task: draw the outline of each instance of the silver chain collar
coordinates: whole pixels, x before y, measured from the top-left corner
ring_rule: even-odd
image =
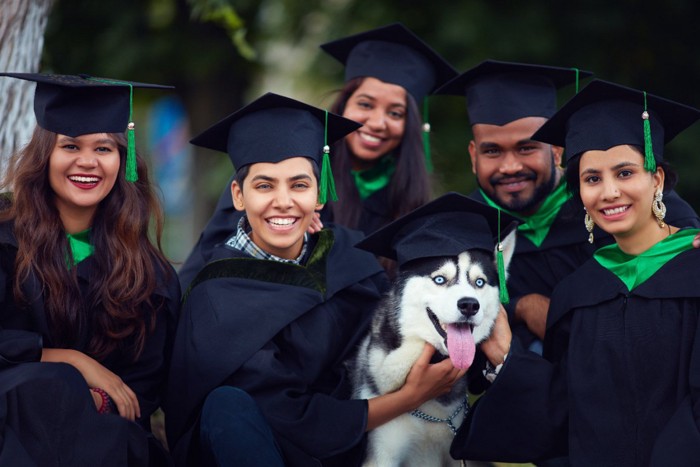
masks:
[[[428,422],[441,423],[446,423],[453,435],[456,435],[458,430],[452,422],[455,417],[464,409],[465,411],[465,416],[467,415],[469,408],[467,395],[465,395],[462,402],[453,413],[452,415],[445,419],[434,417],[423,412],[417,409],[410,412],[411,415]]]

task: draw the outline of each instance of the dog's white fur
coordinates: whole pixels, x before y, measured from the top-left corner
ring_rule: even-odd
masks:
[[[496,273],[495,250],[492,257],[467,250],[456,257],[440,258],[443,262],[428,274],[418,275],[404,274],[402,280],[398,281],[376,310],[370,333],[361,344],[353,368],[354,398],[368,399],[397,390],[404,384],[407,374],[422,352],[426,341],[434,346],[439,353],[448,356],[445,336],[437,331],[426,310],[430,309],[442,324],[467,322],[473,326],[474,343],[478,344],[489,336],[500,308],[498,282],[485,280]],[[460,465],[448,454],[453,435],[446,423],[429,422],[407,413],[369,432],[365,466],[439,466]],[[466,377],[453,386],[451,394],[427,402],[418,408],[421,412],[443,420],[451,416],[463,401],[466,394]],[[479,311],[473,316],[465,318],[456,305],[461,298],[475,298],[479,303]],[[504,263],[507,269],[515,248],[515,230],[503,240]],[[453,420],[454,427],[459,427],[466,413],[464,409]]]

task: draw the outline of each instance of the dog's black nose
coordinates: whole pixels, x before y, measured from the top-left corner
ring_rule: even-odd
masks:
[[[459,299],[457,304],[458,308],[463,315],[467,317],[474,316],[478,311],[480,307],[478,300],[474,298],[469,297],[467,298],[463,298]]]

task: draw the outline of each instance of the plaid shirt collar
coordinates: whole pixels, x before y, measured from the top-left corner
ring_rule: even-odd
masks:
[[[269,260],[300,265],[304,259],[307,251],[308,239],[308,233],[304,233],[303,246],[300,255],[294,259],[285,259],[268,253],[256,245],[251,239],[249,234],[252,230],[245,215],[239,220],[236,234],[232,236],[226,241],[225,245],[230,248],[236,249],[247,254],[256,259]]]

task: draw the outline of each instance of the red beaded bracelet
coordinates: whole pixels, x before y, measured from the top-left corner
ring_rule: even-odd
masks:
[[[91,388],[91,390],[100,395],[101,399],[102,399],[102,403],[99,409],[98,408],[98,413],[103,414],[112,412],[112,401],[110,397],[107,392],[100,388]]]

